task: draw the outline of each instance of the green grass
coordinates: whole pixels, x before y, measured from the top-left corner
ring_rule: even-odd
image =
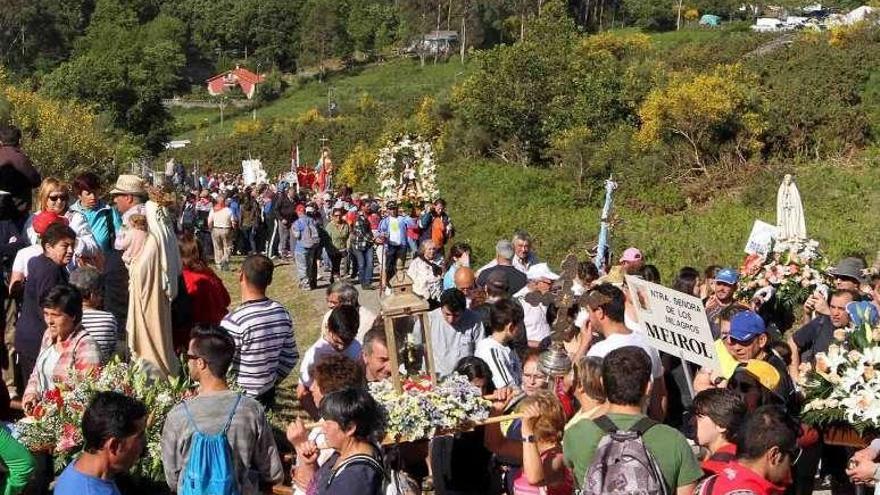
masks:
[[[283,97],[257,109],[257,118],[265,120],[294,117],[314,108],[326,110],[328,103],[328,91],[333,91],[340,110],[343,114],[357,106],[359,100],[366,94],[378,101],[394,104],[403,111],[410,111],[424,95],[440,95],[448,92],[456,81],[467,74],[470,65],[462,65],[456,57],[446,62],[428,63],[422,68],[417,60],[403,59],[353,70],[329,76],[324,82],[313,80],[288,89]],[[172,109],[178,131],[178,139],[196,139],[232,133],[234,122],[253,118],[249,109],[226,109],[224,124],[220,125],[219,109]]]
[[[748,184],[721,189],[707,202],[676,213],[666,214],[627,206],[626,198],[637,192],[622,182],[616,196],[615,212],[622,222],[612,231],[612,250],[618,254],[629,245],[640,246],[649,261],[659,267],[665,283],[671,283],[677,270],[684,266],[704,267],[710,264],[739,266],[744,256],[743,249],[755,218],[775,224],[776,190],[784,172],[794,173],[805,207],[808,235],[820,241],[820,248],[834,261],[848,254],[864,254],[871,263],[880,244],[880,177],[876,164],[866,160],[857,165],[842,166],[832,163],[812,163],[783,170],[753,174]],[[533,235],[538,256],[556,266],[569,250],[585,258],[584,248],[597,237],[602,199],[597,193],[587,206],[575,206],[572,181],[556,170],[529,169],[489,162],[471,162],[444,164],[439,167],[441,194],[449,200],[451,217],[458,231],[456,240],[468,242],[474,247],[477,267],[492,257],[495,242],[518,229],[525,229]]]

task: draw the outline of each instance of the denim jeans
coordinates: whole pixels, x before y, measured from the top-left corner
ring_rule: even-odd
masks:
[[[305,251],[294,251],[294,257],[296,268],[297,278],[298,282],[303,286],[307,279],[307,270],[306,272],[307,264],[306,255]]]
[[[359,269],[359,280],[362,287],[370,285],[372,279],[373,259],[373,251],[372,247],[367,247],[365,250],[353,249],[351,251],[357,262]]]

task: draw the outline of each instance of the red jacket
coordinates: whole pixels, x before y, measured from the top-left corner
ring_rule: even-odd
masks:
[[[724,468],[728,466],[730,462],[734,461],[736,457],[736,445],[728,443],[721,447],[713,454],[702,462],[701,465],[702,470],[708,475],[717,474],[721,473]]]
[[[746,493],[757,495],[780,495],[784,493],[784,488],[773,484],[745,466],[733,461],[723,468],[720,473],[705,480],[697,491],[698,495],[725,495],[733,493],[741,494]]]
[[[192,305],[193,325],[200,324],[218,325],[222,319],[227,313],[227,309],[231,301],[229,294],[222,282],[212,271],[204,272],[198,272],[183,268],[183,274],[186,290],[191,299]]]

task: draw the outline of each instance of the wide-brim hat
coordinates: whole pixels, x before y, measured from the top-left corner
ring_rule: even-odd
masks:
[[[855,257],[848,257],[842,259],[836,266],[829,269],[828,273],[833,276],[844,277],[853,279],[861,283],[865,282],[864,270],[866,269],[866,265],[863,260]]]
[[[124,174],[119,176],[114,187],[110,192],[110,195],[130,194],[133,195],[148,195],[144,185],[143,179],[135,175]]]

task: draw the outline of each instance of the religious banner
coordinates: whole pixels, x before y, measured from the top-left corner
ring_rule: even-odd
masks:
[[[626,281],[631,298],[638,312],[640,320],[644,325],[645,333],[656,349],[709,369],[720,369],[714,347],[714,341],[702,301],[698,298],[675,290],[628,275]]]
[[[264,169],[263,169],[261,160],[255,159],[250,159],[246,160],[242,160],[242,176],[244,184],[248,185],[265,183],[267,180],[267,175]]]
[[[772,243],[777,237],[779,229],[775,226],[759,220],[755,220],[754,224],[744,250],[747,255],[758,255],[765,256],[771,248]]]

